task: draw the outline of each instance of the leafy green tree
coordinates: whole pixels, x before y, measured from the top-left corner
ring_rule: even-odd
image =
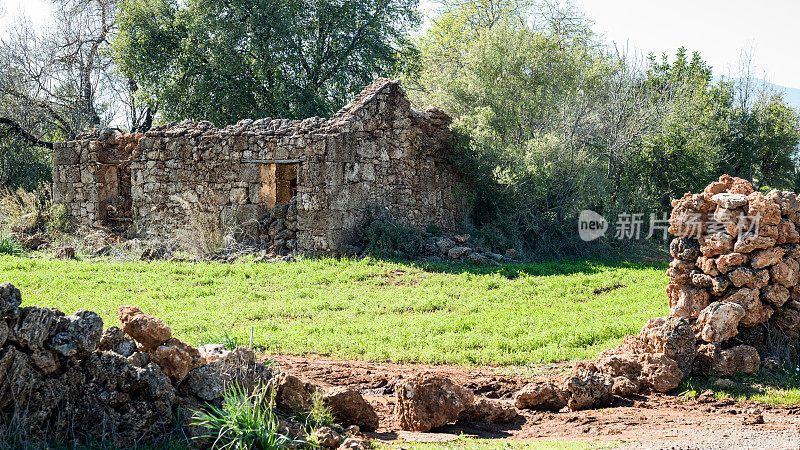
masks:
[[[408,49],[407,31],[418,23],[417,0],[193,0],[183,3],[167,0],[128,0],[123,2],[118,19],[119,30],[114,43],[116,59],[124,73],[135,80],[151,104],[157,104],[165,117],[175,119],[189,117],[211,120],[223,126],[243,118],[274,117],[297,118],[331,114],[375,77],[393,74],[400,68],[401,52]]]

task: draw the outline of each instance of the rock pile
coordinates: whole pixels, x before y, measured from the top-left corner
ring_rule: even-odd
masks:
[[[122,326],[103,329],[103,321],[95,312],[81,310],[69,316],[55,309],[21,306],[22,294],[10,283],[1,283],[0,288],[0,425],[18,427],[28,440],[51,439],[61,442],[66,438],[77,439],[87,437],[125,447],[167,434],[179,424],[191,433],[194,427],[189,427],[194,412],[208,405],[219,405],[226,390],[234,384],[249,391],[259,385],[280,391],[277,401],[286,403],[292,396],[286,383],[281,383],[272,368],[258,362],[252,350],[240,348],[231,351],[218,344],[195,348],[173,337],[170,328],[160,320],[132,306],[119,307],[119,316]],[[342,422],[370,429],[377,428],[377,415],[358,393],[347,390],[324,392],[323,398]],[[347,448],[366,448],[365,441],[355,433],[345,433],[343,428],[332,426],[317,430],[323,444],[348,444]],[[285,420],[281,428],[296,437],[304,437],[300,426]]]
[[[667,290],[671,316],[684,318],[692,323],[699,343],[696,371],[719,376],[729,375],[735,371],[749,373],[756,371],[760,363],[759,354],[770,354],[764,343],[766,334],[782,333],[792,338],[800,336],[800,248],[797,228],[800,224],[800,203],[795,193],[773,190],[766,194],[755,192],[748,181],[724,175],[706,187],[703,193],[686,195],[673,202],[673,212],[670,221],[670,232],[676,236],[671,245],[672,262],[668,273],[670,280]]]
[[[800,236],[796,228],[800,225],[800,202],[794,193],[774,190],[765,195],[755,191],[747,180],[724,175],[699,194],[688,193],[673,202],[669,233],[678,236],[671,242],[670,249],[673,260],[667,273],[670,279],[666,292],[669,300],[670,317],[649,320],[637,336],[626,336],[621,346],[602,352],[596,361],[578,363],[567,380],[531,383],[515,395],[515,405],[521,409],[559,410],[566,405],[572,410],[607,405],[612,395],[627,396],[646,390],[667,392],[675,389],[683,378],[691,374],[724,377],[739,373],[752,374],[759,370],[762,357],[776,350],[768,347],[778,333],[795,340],[800,334]]]

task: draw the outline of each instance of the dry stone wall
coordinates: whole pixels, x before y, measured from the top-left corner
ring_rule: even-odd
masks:
[[[54,159],[55,201],[65,204],[80,226],[97,227],[108,221],[106,196],[117,202],[130,200],[130,223],[135,234],[146,236],[176,236],[182,233],[193,235],[211,228],[235,228],[245,238],[275,241],[268,229],[272,208],[293,198],[297,217],[291,240],[296,249],[307,253],[336,254],[356,238],[369,205],[384,205],[399,223],[421,227],[431,223],[452,230],[462,218],[458,194],[464,184],[447,161],[452,135],[449,129],[450,117],[434,107],[422,112],[412,110],[398,82],[379,78],[331,118],[245,120],[221,129],[208,122],[181,122],[153,128],[142,136],[93,133],[56,146]],[[99,158],[107,148],[119,148],[122,141],[129,153],[123,168],[104,180]],[[104,188],[129,176],[130,193],[126,199],[126,190]]]

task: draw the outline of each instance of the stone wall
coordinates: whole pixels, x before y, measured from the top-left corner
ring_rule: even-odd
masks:
[[[54,159],[55,201],[65,204],[79,225],[98,227],[110,221],[106,211],[109,198],[120,192],[115,204],[129,199],[131,231],[136,235],[172,237],[187,233],[191,235],[208,228],[235,229],[244,238],[257,240],[272,239],[263,226],[276,202],[285,203],[293,193],[296,206],[296,249],[306,253],[335,254],[357,238],[369,205],[384,205],[398,222],[419,227],[432,223],[450,230],[462,221],[457,192],[462,189],[460,180],[446,160],[452,138],[447,115],[433,107],[423,112],[413,111],[397,81],[378,79],[329,120],[316,117],[296,121],[276,119],[245,120],[221,129],[208,122],[180,122],[154,128],[143,135],[89,135],[56,146]],[[116,174],[116,181],[130,176],[130,193],[127,199],[123,182],[118,190],[103,188],[114,183],[104,181],[103,155],[121,147],[128,152],[127,160],[116,154],[113,162],[127,161]]]

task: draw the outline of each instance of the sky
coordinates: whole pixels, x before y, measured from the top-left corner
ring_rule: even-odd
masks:
[[[693,51],[700,51],[704,59],[713,66],[715,75],[738,76],[742,51],[752,54],[753,75],[779,85],[800,89],[800,0],[571,0],[575,5],[594,21],[594,30],[604,37],[606,41],[642,54],[667,52],[672,55],[682,45]],[[44,0],[0,0],[0,7],[6,11],[0,18],[0,36],[13,17],[23,11],[37,25],[46,26],[50,5]],[[431,0],[422,0],[422,10],[431,10]]]
[[[714,75],[738,76],[741,51],[747,51],[752,55],[753,75],[779,85],[800,89],[800,1],[795,0],[591,0],[573,0],[574,4],[595,22],[594,30],[609,41],[645,54],[652,52],[659,54],[664,51],[673,55],[679,46],[686,46],[688,50],[700,52],[704,60],[714,67]]]

